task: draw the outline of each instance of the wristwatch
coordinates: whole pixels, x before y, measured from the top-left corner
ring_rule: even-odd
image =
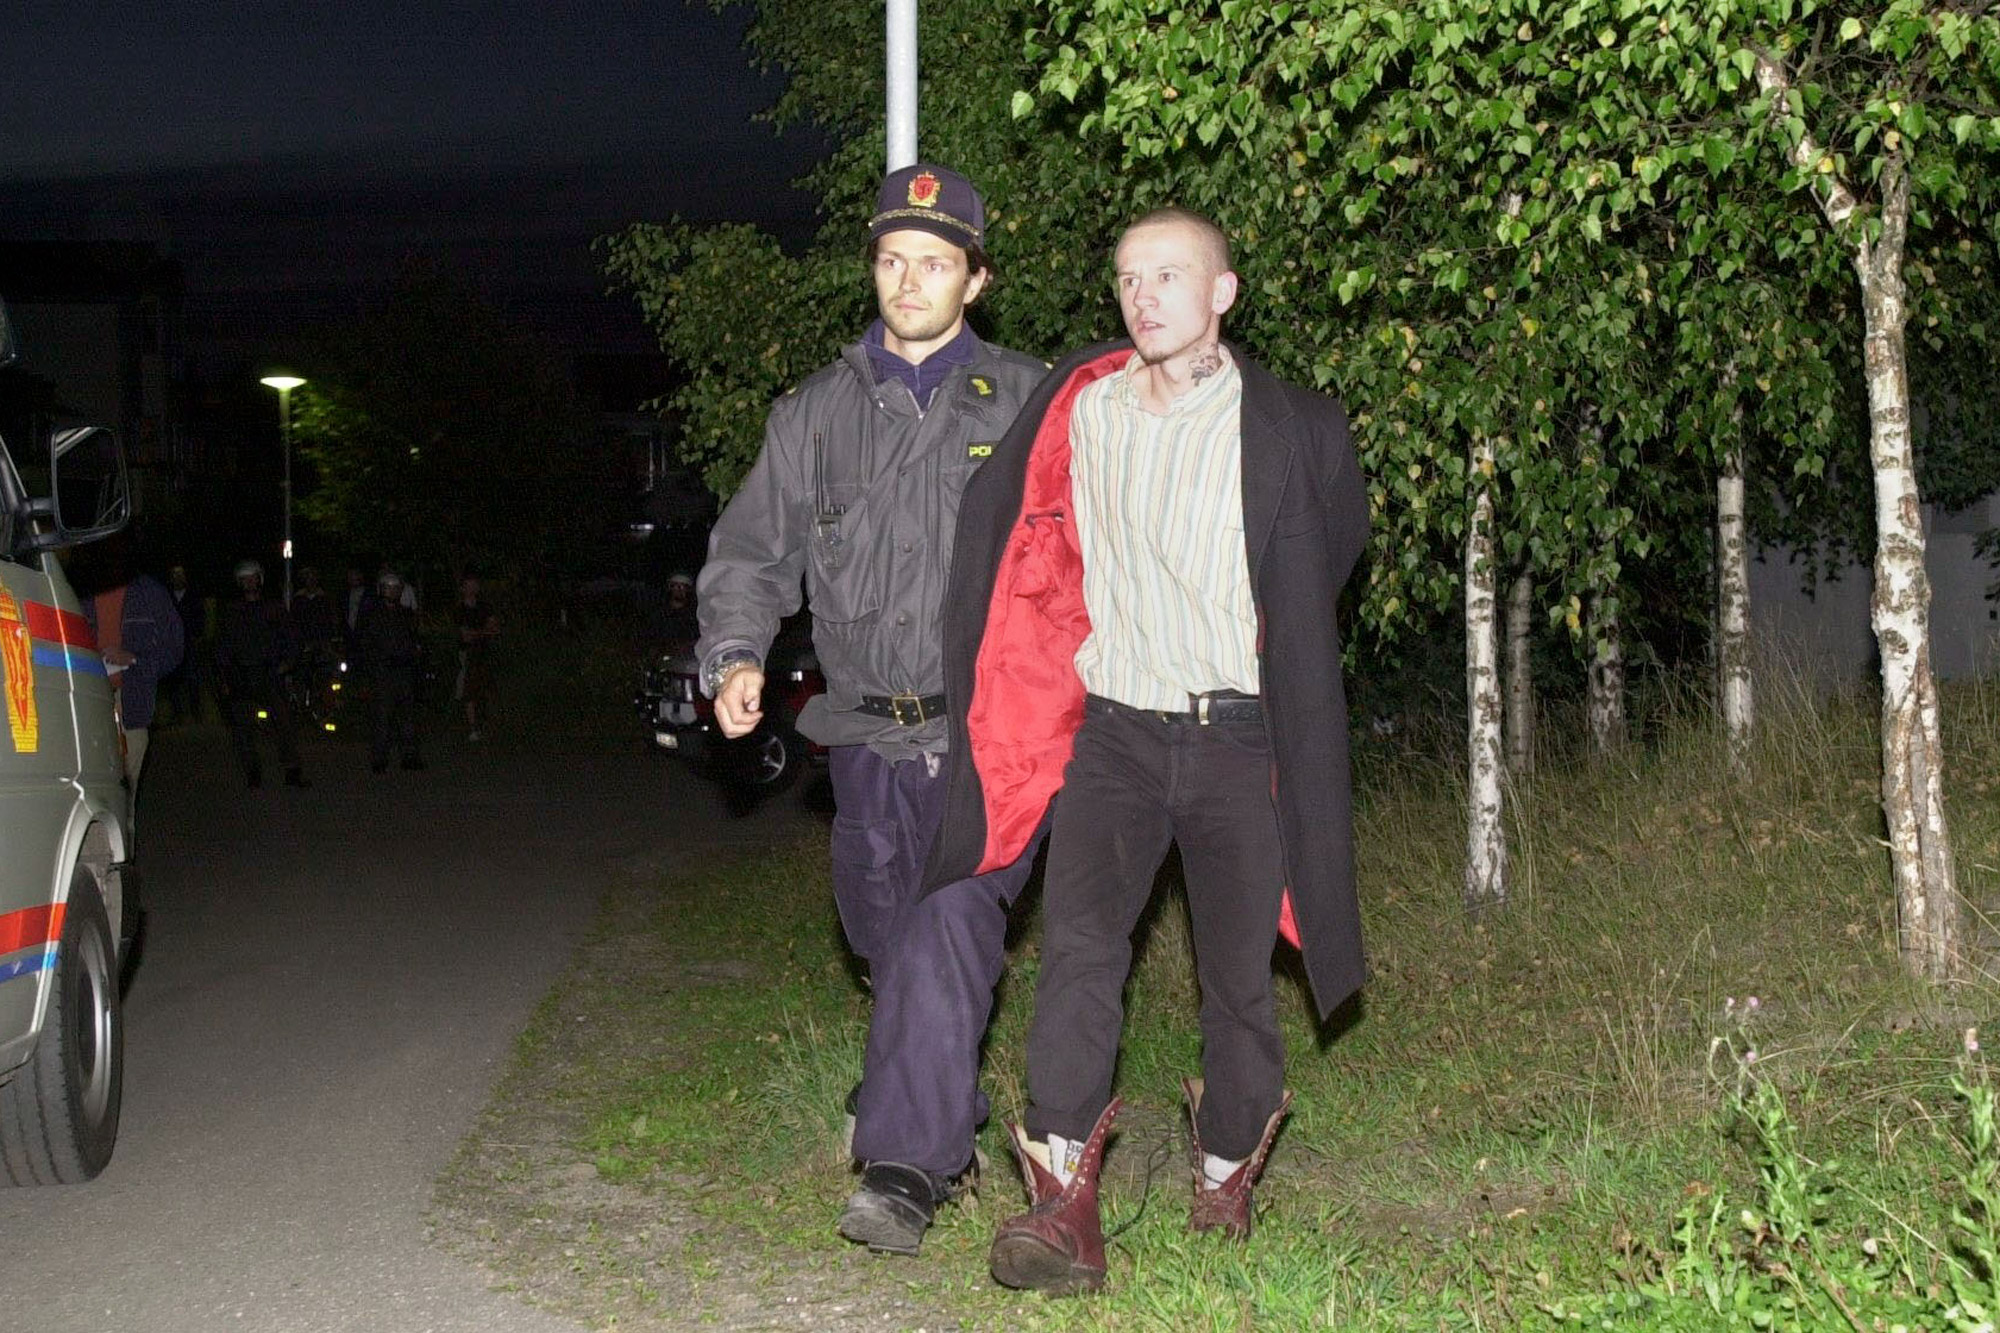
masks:
[[[702,684],[705,693],[711,698],[717,695],[730,672],[740,666],[756,667],[759,661],[756,654],[746,649],[736,649],[719,654],[705,666],[702,676]]]

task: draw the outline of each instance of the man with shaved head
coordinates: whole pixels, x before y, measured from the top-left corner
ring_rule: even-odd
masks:
[[[1201,995],[1202,1079],[1183,1080],[1193,1129],[1191,1229],[1241,1238],[1252,1228],[1251,1192],[1288,1105],[1270,957],[1280,931],[1300,945],[1322,1018],[1360,987],[1363,968],[1352,864],[1347,722],[1335,606],[1365,540],[1368,502],[1339,402],[1281,381],[1220,338],[1221,319],[1239,296],[1225,233],[1203,216],[1175,207],[1146,214],[1125,231],[1114,253],[1115,286],[1129,339],[1072,354],[1044,380],[963,498],[945,625],[945,684],[953,730],[946,813],[927,877],[940,884],[1007,863],[1033,838],[1053,800],[1035,1014],[1028,1041],[1026,1126],[1012,1131],[1033,1208],[999,1226],[989,1263],[1001,1284],[1056,1293],[1097,1288],[1106,1274],[1096,1188],[1104,1142],[1120,1106],[1112,1093],[1133,935],[1170,842],[1181,848]]]

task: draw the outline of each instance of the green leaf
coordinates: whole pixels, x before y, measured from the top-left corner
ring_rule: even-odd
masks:
[[[1851,16],[1842,21],[1839,32],[1840,39],[1844,41],[1851,41],[1861,35],[1864,26],[1859,18]]]
[[[1019,120],[1025,118],[1033,112],[1035,104],[1033,96],[1025,90],[1016,90],[1012,95],[1010,107],[1012,119]]]

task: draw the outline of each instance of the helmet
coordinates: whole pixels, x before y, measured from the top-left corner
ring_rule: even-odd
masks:
[[[404,580],[401,575],[392,569],[385,569],[378,575],[377,584],[378,590],[386,595],[400,590],[404,585]]]
[[[238,581],[253,578],[261,581],[265,575],[261,563],[254,559],[247,558],[238,562],[234,570],[234,578]]]
[[[669,587],[679,584],[693,588],[694,580],[691,574],[683,570],[677,570],[670,574],[666,581]]]

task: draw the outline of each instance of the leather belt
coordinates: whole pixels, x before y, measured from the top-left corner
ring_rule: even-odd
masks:
[[[916,726],[944,715],[946,699],[942,693],[922,696],[904,694],[889,696],[862,696],[855,711],[866,715],[890,719],[903,726]]]
[[[1263,710],[1260,696],[1225,689],[1188,694],[1190,706],[1186,711],[1147,709],[1135,710],[1163,722],[1202,726],[1218,724],[1262,722]]]

